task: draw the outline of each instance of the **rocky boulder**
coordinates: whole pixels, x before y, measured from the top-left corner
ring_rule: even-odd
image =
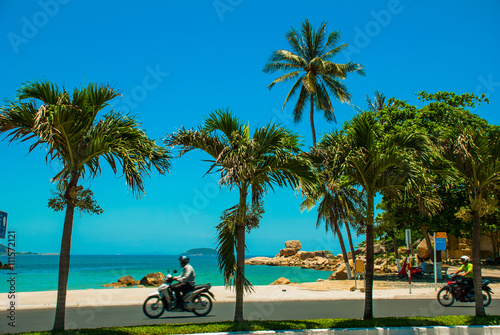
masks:
[[[285,248],[280,250],[279,256],[287,257],[295,255],[297,253],[298,249],[292,248]]]
[[[299,259],[303,260],[316,257],[315,256],[315,252],[312,252],[301,251],[297,252],[297,257],[298,255]]]
[[[140,280],[140,284],[142,285],[149,286],[158,286],[162,284],[165,278],[165,276],[160,272],[156,272],[158,273],[152,273],[148,274]]]
[[[282,277],[278,278],[277,280],[270,284],[271,285],[285,285],[290,284],[290,280],[286,278]]]
[[[289,249],[297,249],[297,251],[301,249],[301,242],[297,240],[293,240],[289,241],[286,241],[285,243],[285,247]]]
[[[129,276],[124,276],[118,279],[118,282],[127,285],[125,286],[129,286],[136,285],[138,283],[132,276],[128,275]]]
[[[422,260],[426,260],[430,259],[430,253],[425,239],[422,239],[422,240],[418,245],[416,249],[417,251],[417,256]]]
[[[313,252],[315,253],[315,257],[326,257],[326,252],[322,250],[321,251],[317,251]]]
[[[375,246],[374,244],[374,255],[385,254],[386,252],[386,251],[385,247],[384,247],[380,245],[376,244]]]
[[[7,263],[3,265],[0,269],[9,270],[14,270],[14,265],[12,264]]]
[[[264,257],[256,257],[248,259],[245,260],[245,264],[252,265],[270,265],[270,263],[273,259],[272,258]]]
[[[347,275],[345,265],[340,265],[335,272],[332,273],[328,278],[328,280],[345,280],[347,279]]]

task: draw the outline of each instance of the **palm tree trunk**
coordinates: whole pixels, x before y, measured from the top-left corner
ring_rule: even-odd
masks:
[[[475,295],[475,310],[476,316],[484,316],[486,315],[482,298],[482,279],[480,263],[480,241],[481,237],[480,226],[480,220],[479,213],[475,210],[472,211],[473,219],[473,232],[472,253],[473,275],[473,279]]]
[[[313,146],[316,146],[316,138],[314,122],[314,103],[313,96],[311,93],[310,106],[310,121],[312,134]]]
[[[348,237],[348,241],[350,248],[351,253],[351,257],[353,261],[353,265],[355,262],[355,253],[351,234],[349,224],[344,212],[342,210],[341,213],[344,223],[346,230],[347,235]]]
[[[350,267],[349,261],[341,232],[336,220],[334,219],[334,215],[332,210],[331,207],[329,209],[331,220],[334,225],[334,228],[339,240],[339,243],[341,248],[344,261],[346,267],[346,271],[349,281],[352,277],[352,271]]]
[[[424,223],[421,227],[426,241],[427,249],[428,249],[430,258],[432,259],[435,264],[436,260],[434,258],[434,250],[429,236],[428,231]]]
[[[374,200],[373,196],[369,195],[367,197],[367,202],[366,233],[366,253],[365,276],[365,306],[363,319],[365,320],[373,318],[373,290],[374,268],[374,245],[373,234],[374,212]]]
[[[246,205],[247,191],[246,187],[240,189],[239,216],[237,231],[237,262],[236,285],[236,301],[234,321],[237,322],[244,322],[243,313],[243,301],[244,279],[245,251],[245,233]]]
[[[78,176],[74,176],[70,182],[66,191],[65,197],[67,201],[66,211],[61,244],[59,265],[58,288],[56,309],[54,325],[53,326],[53,330],[65,330],[65,313],[67,289],[67,284],[69,275],[70,259],[71,242],[73,225],[74,211],[75,210],[74,199],[71,199],[70,190],[76,186],[78,181]]]

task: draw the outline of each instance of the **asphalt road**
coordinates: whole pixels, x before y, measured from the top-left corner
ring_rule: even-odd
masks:
[[[145,325],[172,323],[199,323],[234,320],[234,303],[215,303],[212,311],[208,316],[198,317],[191,313],[176,313],[166,312],[158,319],[149,319],[142,313],[142,306],[90,307],[68,308],[66,316],[66,329],[93,328],[120,326]],[[248,320],[275,320],[298,319],[339,318],[362,318],[364,309],[364,300],[336,300],[334,301],[282,302],[248,302],[244,304],[244,317]],[[436,300],[412,299],[410,300],[374,300],[374,317],[397,316],[426,316],[449,315],[475,315],[474,303],[456,303],[451,307],[442,307]],[[51,329],[54,321],[54,309],[39,309],[37,310],[22,310],[16,311],[16,317],[15,328],[8,325],[9,320],[3,316],[0,321],[0,334],[47,330]],[[493,300],[490,306],[485,309],[487,313],[493,315],[500,315],[500,301]]]

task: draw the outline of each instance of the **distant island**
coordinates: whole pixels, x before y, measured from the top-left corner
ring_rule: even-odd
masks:
[[[194,248],[182,253],[182,255],[197,256],[213,256],[217,255],[217,251],[215,249],[209,248]]]
[[[0,256],[8,256],[9,252],[10,249],[6,246],[0,243]],[[19,255],[39,255],[39,253],[29,252],[14,252],[14,254]]]

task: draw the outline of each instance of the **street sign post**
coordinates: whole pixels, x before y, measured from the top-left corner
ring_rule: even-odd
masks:
[[[0,211],[0,239],[5,239],[6,235],[7,227],[7,218],[8,214],[6,212]]]

